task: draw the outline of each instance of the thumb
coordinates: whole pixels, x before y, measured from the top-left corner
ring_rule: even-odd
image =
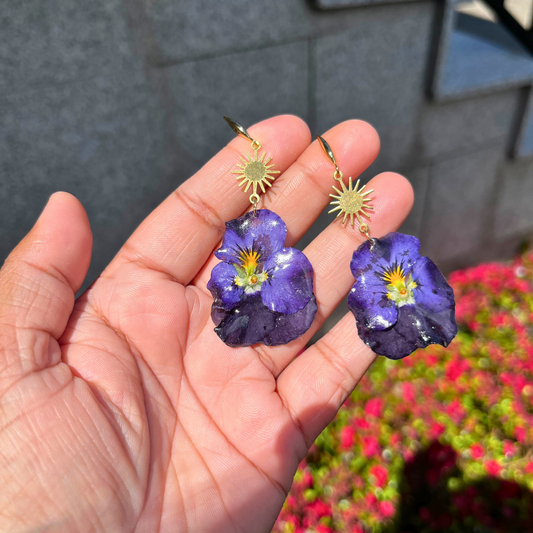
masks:
[[[92,247],[92,235],[88,218],[82,205],[75,197],[67,193],[62,192],[53,194],[33,228],[9,256],[0,272],[0,391],[24,375],[60,362],[60,352],[57,340],[64,331],[73,308],[76,293],[82,285],[90,263]]]

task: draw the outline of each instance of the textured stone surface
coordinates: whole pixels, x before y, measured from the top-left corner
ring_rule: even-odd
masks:
[[[376,171],[389,166],[411,167],[420,152],[416,136],[417,115],[424,97],[424,80],[434,6],[429,3],[414,3],[401,5],[388,6],[386,10],[376,7],[360,10],[352,29],[343,33],[318,39],[316,43],[316,103],[317,131],[322,132],[339,122],[351,118],[360,118],[368,121],[375,126],[380,135],[383,148]]]
[[[421,122],[420,137],[422,150],[421,157],[426,158],[447,157],[450,153],[475,149],[482,147],[485,143],[507,138],[515,118],[515,113],[519,100],[520,93],[518,89],[505,91],[458,101],[442,103],[428,103],[424,108]]]
[[[15,93],[44,85],[58,86],[69,81],[94,79],[106,74],[118,78],[127,76],[132,83],[141,74],[121,0],[93,0],[83,3],[72,0],[27,0],[23,2],[4,3],[0,11],[0,90],[5,94]],[[131,69],[136,64],[136,71]]]
[[[420,237],[422,230],[423,217],[426,199],[426,194],[429,172],[429,167],[426,166],[409,170],[401,173],[411,182],[415,195],[414,204],[411,212],[398,231]]]
[[[65,190],[77,196],[87,208],[95,238],[93,259],[89,279],[93,278],[108,262],[134,228],[195,166],[165,135],[165,115],[153,94],[124,86],[104,85],[96,80],[91,83],[83,82],[40,90],[38,95],[25,93],[0,100],[0,115],[3,123],[0,138],[0,152],[3,156],[0,185],[0,201],[4,207],[0,212],[0,225],[4,234],[0,246],[0,256],[2,260],[31,227],[51,193],[57,190]]]
[[[529,160],[507,162],[503,167],[501,180],[502,188],[498,196],[498,202],[496,210],[495,237],[500,240],[508,238],[515,234],[522,234],[528,232],[533,232],[533,166]]]
[[[436,164],[431,170],[427,196],[427,213],[422,234],[422,252],[436,261],[450,259],[477,248],[480,244],[491,219],[491,204],[498,168],[504,157],[504,145],[501,144]]]
[[[247,127],[256,122],[278,114],[291,113],[306,119],[308,107],[308,59],[307,42],[273,47],[179,65],[168,69],[169,89],[175,97],[175,134],[181,145],[196,159],[204,161],[211,157],[235,136],[222,117],[229,116]],[[197,133],[191,135],[191,124]]]
[[[154,41],[154,48],[151,58],[155,63],[166,65],[186,59],[230,53],[239,50],[246,50],[299,40],[325,33],[331,33],[350,26],[360,15],[354,9],[343,12],[321,12],[313,8],[311,0],[268,0],[268,2],[251,2],[244,0],[196,0],[192,1],[178,0],[141,0],[148,20],[149,32]]]

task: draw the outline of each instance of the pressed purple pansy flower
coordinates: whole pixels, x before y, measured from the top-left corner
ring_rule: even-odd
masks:
[[[376,353],[392,359],[400,359],[408,355],[418,348],[424,348],[431,344],[447,346],[456,335],[455,304],[453,290],[431,259],[419,255],[420,242],[415,237],[399,233],[390,233],[382,238],[364,242],[353,254],[351,269],[356,280],[348,297],[348,306],[356,318],[359,336]]]
[[[250,212],[237,219],[227,222],[221,248],[215,252],[216,257],[224,261],[214,267],[207,287],[213,295],[212,318],[216,326],[215,331],[228,346],[247,346],[259,343],[270,345],[286,344],[305,333],[309,329],[318,308],[313,292],[313,269],[307,257],[297,249],[284,247],[287,231],[285,223],[279,216],[268,210],[258,210],[255,214]]]

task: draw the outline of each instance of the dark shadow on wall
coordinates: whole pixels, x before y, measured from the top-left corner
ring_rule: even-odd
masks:
[[[457,454],[452,447],[433,442],[429,447],[416,455],[413,460],[406,464],[400,488],[401,501],[394,521],[383,533],[443,532],[464,533],[521,533],[533,531],[533,495],[527,487],[513,481],[506,481],[490,476],[464,486],[455,486],[462,477]]]

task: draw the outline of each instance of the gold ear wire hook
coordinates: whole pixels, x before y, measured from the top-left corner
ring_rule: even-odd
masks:
[[[235,133],[240,136],[251,142],[251,147],[254,152],[251,156],[247,151],[246,154],[247,159],[240,157],[241,163],[237,163],[237,168],[230,173],[237,174],[236,179],[240,181],[239,187],[243,187],[246,194],[251,186],[252,188],[252,193],[249,199],[253,206],[254,215],[256,215],[258,204],[260,200],[259,191],[266,192],[265,186],[272,187],[272,182],[275,178],[274,174],[279,174],[280,170],[273,170],[274,163],[271,163],[272,157],[267,156],[266,152],[259,154],[261,144],[252,138],[243,126],[228,117],[223,116],[225,120]]]
[[[244,127],[240,124],[232,119],[228,117],[224,116],[224,119],[232,129],[236,133],[240,136],[248,140],[252,143],[252,148],[255,150],[259,150],[261,144],[252,138]]]
[[[329,194],[334,199],[329,204],[335,206],[328,212],[331,213],[338,211],[337,218],[343,215],[342,225],[349,219],[353,228],[356,218],[359,223],[359,230],[370,242],[372,240],[369,234],[369,227],[367,223],[362,221],[361,215],[370,220],[369,214],[364,210],[371,210],[374,208],[369,204],[370,200],[365,197],[374,191],[372,190],[362,193],[366,186],[359,187],[360,180],[358,179],[354,187],[352,187],[352,179],[350,176],[348,187],[346,187],[343,181],[343,175],[338,166],[333,151],[325,139],[319,135],[316,136],[319,141],[325,154],[335,167],[333,178],[339,182],[340,189],[333,186],[334,191],[338,194]]]
[[[333,164],[335,166],[334,179],[341,181],[343,176],[337,164],[336,159],[332,150],[330,146],[324,138],[317,134],[317,139],[318,139],[324,152],[328,158]]]

